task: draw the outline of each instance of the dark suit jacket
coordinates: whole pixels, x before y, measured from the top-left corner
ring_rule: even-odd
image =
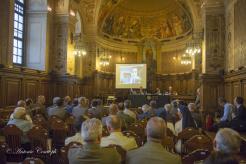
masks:
[[[239,108],[237,108],[237,113],[235,118],[233,119],[239,120],[246,121],[246,108],[242,105],[241,104]]]
[[[121,159],[120,155],[117,153],[116,149],[112,148],[101,148],[99,144],[85,144],[80,148],[70,148],[68,154],[69,164],[119,164]]]
[[[163,146],[159,143],[148,141],[145,145],[137,149],[127,152],[126,163],[129,164],[170,164],[181,164],[181,158],[177,155],[171,153],[165,150]]]

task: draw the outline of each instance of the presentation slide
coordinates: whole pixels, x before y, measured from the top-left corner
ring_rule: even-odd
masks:
[[[116,64],[116,88],[121,89],[126,88],[124,89],[137,88],[143,87],[141,88],[146,88],[146,64]]]

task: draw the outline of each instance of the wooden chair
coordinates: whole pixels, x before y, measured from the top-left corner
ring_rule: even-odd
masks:
[[[75,134],[75,130],[74,127],[75,121],[76,121],[74,116],[69,116],[65,121],[66,125],[67,123],[68,129],[68,136],[73,136]]]
[[[44,127],[42,128],[48,129],[48,122],[44,119],[46,118],[40,117],[35,117],[33,120],[33,124],[39,126]]]
[[[133,131],[135,133],[139,136],[145,136],[145,128],[143,124],[139,123],[133,123],[135,124],[131,124],[128,128],[129,131]]]
[[[166,150],[172,153],[175,153],[175,146],[174,141],[172,137],[166,136],[163,140],[162,144]]]
[[[68,130],[68,128],[66,124],[61,120],[56,120],[58,121],[53,121],[50,128],[52,133],[52,135],[53,147],[59,149],[64,146],[65,140],[67,136]]]
[[[196,135],[199,135],[200,134],[199,130],[195,129],[191,127],[190,127],[183,129],[182,132],[179,133],[177,137],[177,140],[181,140],[181,154],[184,153],[184,145],[183,145],[187,140]]]
[[[196,150],[187,155],[182,158],[182,163],[185,164],[192,164],[197,161],[201,161],[206,159],[210,154],[211,153],[207,150],[197,149],[199,150]]]
[[[16,153],[21,147],[21,138],[23,134],[23,133],[17,126],[10,124],[11,125],[7,125],[3,130],[7,145],[10,150],[11,151],[6,152],[7,160],[9,162],[19,162],[23,160],[23,155],[21,154],[16,154]]]
[[[120,154],[121,158],[121,163],[124,164],[125,164],[126,160],[126,150],[121,147],[122,146],[116,145],[111,145],[107,146],[110,147],[115,148],[118,153]]]
[[[102,132],[102,136],[104,137],[109,136],[109,131],[108,133],[107,127],[103,127]]]
[[[35,126],[30,130],[28,131],[27,135],[30,141],[31,145],[31,151],[32,149],[34,153],[31,156],[31,157],[40,158],[47,163],[48,163],[49,159],[49,154],[42,154],[37,151],[37,149],[44,151],[47,151],[48,149],[47,140],[48,142],[48,131],[42,127],[40,126]]]
[[[58,158],[60,159],[53,159],[54,164],[55,163],[62,164],[69,164],[68,157],[68,152],[70,148],[73,148],[82,147],[82,144],[78,142],[72,142],[70,143],[66,146],[61,148],[60,154]]]
[[[24,164],[45,164],[41,159],[37,158],[27,158],[21,163]]]
[[[129,131],[124,131],[122,132],[124,136],[131,137],[135,138],[136,142],[139,148],[141,146],[145,143],[146,140],[146,137],[144,136],[138,136],[135,132],[128,130]]]
[[[209,150],[207,151],[212,151],[213,147],[213,143],[211,139],[208,137],[204,135],[195,135],[184,143],[184,149],[186,153],[190,153],[198,149]]]
[[[7,148],[7,144],[5,143],[0,143],[0,163],[2,164],[6,164],[6,155],[5,155]]]

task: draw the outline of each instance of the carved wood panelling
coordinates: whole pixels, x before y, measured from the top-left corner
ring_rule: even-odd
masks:
[[[14,105],[18,102],[17,101],[21,98],[21,80],[19,79],[11,79],[7,78],[9,79],[5,79],[5,87],[4,85],[5,90],[5,94],[6,98],[5,103],[7,106]]]

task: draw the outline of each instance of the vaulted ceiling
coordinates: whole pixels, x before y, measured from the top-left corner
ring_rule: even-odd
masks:
[[[181,2],[173,0],[106,0],[102,1],[98,19],[98,34],[105,37],[110,38],[117,40],[142,41],[142,39],[149,38],[154,38],[160,40],[167,40],[179,38],[186,35],[190,34],[193,28],[193,24],[190,11]]]

